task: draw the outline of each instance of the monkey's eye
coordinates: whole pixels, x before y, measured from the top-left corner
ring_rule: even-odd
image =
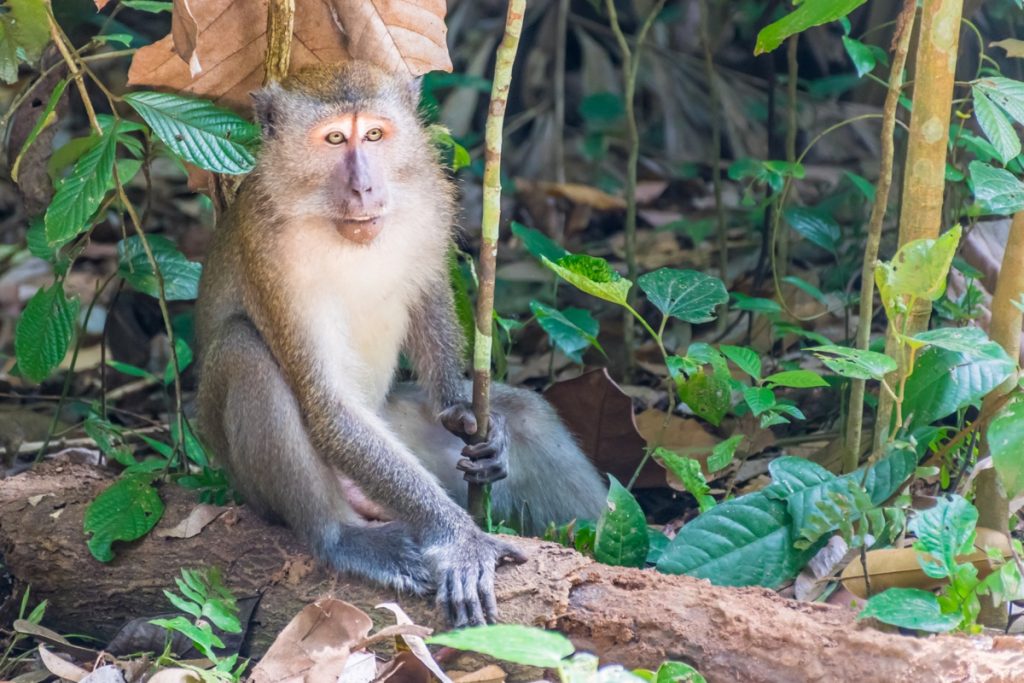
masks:
[[[373,128],[366,132],[365,140],[372,142],[380,140],[383,136],[383,131],[379,128]]]
[[[327,134],[325,138],[326,142],[332,145],[340,145],[346,141],[344,134],[339,131],[332,131]]]

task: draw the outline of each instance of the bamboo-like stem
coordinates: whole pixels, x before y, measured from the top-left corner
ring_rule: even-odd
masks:
[[[478,425],[477,438],[485,438],[488,433],[491,353],[492,349],[493,307],[497,248],[499,236],[501,190],[500,169],[504,119],[513,68],[521,34],[527,0],[509,0],[503,39],[498,46],[489,107],[485,127],[485,162],[483,188],[479,280],[479,289],[476,310],[476,329],[473,358],[473,408]],[[468,510],[479,523],[483,523],[488,515],[486,501],[488,487],[470,483],[468,487]]]
[[[271,0],[268,7],[267,22],[267,50],[264,61],[265,67],[264,84],[280,81],[288,74],[290,62],[291,46],[294,27],[295,0]]]
[[[640,60],[640,52],[647,35],[665,4],[665,0],[656,0],[635,38],[635,50],[631,48],[619,20],[614,0],[604,0],[609,17],[611,29],[619,46],[622,59],[623,91],[627,128],[628,153],[626,187],[626,213],[624,226],[625,250],[628,280],[635,281],[638,274],[636,251],[636,221],[637,215],[636,192],[639,157],[639,132],[635,109],[635,93]],[[627,374],[632,371],[634,334],[633,317],[627,310],[623,312],[623,341]],[[633,288],[628,295],[629,305],[636,307],[636,292]]]
[[[1011,226],[992,303],[992,316],[989,331],[991,338],[1002,346],[1011,358],[1016,359],[1020,357],[1023,314],[1016,304],[1024,290],[1024,211],[1015,214]],[[1007,494],[994,468],[988,468],[978,474],[975,485],[975,501],[979,514],[978,525],[1008,534],[1007,522],[1010,516]],[[990,596],[982,596],[979,621],[988,627],[1005,629],[1008,619],[1008,612],[1005,605],[996,606]],[[982,411],[1003,399],[1017,384],[1016,373],[983,400]],[[983,436],[979,458],[989,454],[987,439]]]
[[[710,37],[710,0],[701,0],[700,36],[703,49],[705,71],[708,82],[709,108],[712,129],[711,152],[711,177],[715,206],[719,277],[727,284],[728,256],[728,245],[725,209],[722,198],[721,140],[722,134],[722,120],[720,96]],[[727,316],[727,302],[718,307],[717,316],[717,328],[719,333],[724,332],[728,323]]]
[[[913,105],[904,174],[899,233],[899,247],[918,239],[936,239],[940,234],[945,185],[948,133],[951,114],[963,0],[923,0],[917,45],[914,82],[922,87],[914,87]],[[883,394],[880,398],[875,427],[875,450],[880,451],[889,438],[893,401]],[[931,311],[931,302],[922,299],[909,313],[905,331],[908,336],[926,329]],[[887,328],[886,351],[891,356],[897,356],[896,330],[891,320]],[[898,377],[890,377],[890,385],[895,386],[900,383]],[[906,373],[905,363],[901,362],[898,374]]]
[[[797,153],[796,149],[798,128],[798,92],[797,88],[799,69],[798,56],[799,34],[794,34],[787,39],[787,84],[785,153],[786,161],[792,164],[796,161]],[[772,225],[777,232],[774,237],[776,252],[776,256],[773,265],[775,272],[773,276],[776,282],[785,277],[788,271],[789,250],[790,238],[789,231],[784,227],[780,229],[780,221],[775,220]],[[780,214],[783,206],[779,204],[775,210],[775,214]]]
[[[916,10],[916,0],[905,0],[893,37],[894,52],[888,87],[883,109],[883,118],[880,142],[880,171],[876,184],[875,201],[871,213],[861,272],[861,289],[859,305],[859,323],[856,340],[856,348],[866,350],[869,344],[873,314],[874,274],[885,216],[893,178],[894,136],[899,99],[903,84],[904,74]],[[851,472],[858,467],[861,450],[865,380],[853,380],[848,408],[842,467],[844,472]]]

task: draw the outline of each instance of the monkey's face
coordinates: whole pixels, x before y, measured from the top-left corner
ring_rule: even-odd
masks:
[[[275,189],[275,195],[289,198],[288,215],[303,215],[332,222],[343,239],[360,244],[370,244],[386,227],[409,222],[387,220],[398,208],[393,199],[407,196],[423,175],[425,163],[431,163],[430,147],[416,112],[416,95],[410,84],[365,63],[351,63],[338,67],[301,72],[283,86],[273,85],[255,94],[256,111],[264,130],[260,163],[266,177],[284,181],[287,187]]]

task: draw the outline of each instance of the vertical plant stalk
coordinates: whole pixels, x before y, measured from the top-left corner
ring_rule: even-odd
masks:
[[[489,419],[490,370],[492,345],[493,313],[497,247],[499,234],[501,188],[500,169],[504,119],[513,68],[521,34],[527,0],[509,0],[503,39],[498,46],[489,107],[485,127],[485,160],[483,190],[481,231],[482,235],[479,272],[479,289],[476,310],[476,329],[473,358],[473,408],[478,425],[477,438],[486,438]],[[468,486],[468,511],[482,525],[489,515],[489,487],[471,483]]]
[[[627,277],[634,282],[638,274],[636,254],[636,223],[637,213],[636,192],[639,156],[639,133],[635,109],[635,93],[640,60],[640,52],[646,37],[665,4],[665,0],[656,0],[635,38],[635,50],[631,48],[620,24],[614,0],[605,0],[606,9],[609,15],[611,29],[619,46],[622,62],[624,99],[627,127],[627,140],[629,147],[626,186],[626,212],[624,230]],[[632,315],[627,311],[623,313],[623,337],[627,374],[631,371],[633,364],[634,329]],[[636,300],[635,288],[628,295],[629,304],[635,308]]]
[[[856,348],[866,350],[869,344],[873,314],[874,274],[885,216],[893,178],[894,136],[900,94],[902,90],[916,7],[916,0],[905,0],[893,37],[893,57],[888,87],[883,108],[883,117],[880,141],[880,170],[876,185],[875,200],[870,217],[861,273],[861,289],[859,305],[859,321],[856,339]],[[848,408],[842,466],[843,472],[851,472],[859,466],[866,380],[853,380]]]
[[[61,30],[54,17],[49,1],[46,6],[48,26],[51,37],[69,71],[79,93],[89,122],[94,132],[98,135],[103,134],[100,126],[92,103],[85,86],[81,68],[65,42]]]
[[[554,91],[554,114],[555,134],[553,142],[553,152],[555,159],[555,182],[562,183],[566,182],[564,144],[565,106],[565,84],[568,18],[570,7],[570,0],[559,0],[556,26],[557,46],[555,56]]]
[[[799,69],[798,56],[799,34],[794,34],[787,39],[787,106],[785,149],[786,161],[791,164],[796,162],[797,155],[796,148],[798,128],[798,92],[797,88]],[[780,220],[774,220],[773,224],[775,248],[777,249],[773,267],[775,271],[773,277],[776,283],[787,275],[789,254],[789,230],[781,226]],[[775,215],[781,214],[782,207],[781,200],[775,209]]]
[[[914,82],[922,87],[914,88],[908,147],[905,163],[899,233],[899,247],[918,239],[936,239],[940,233],[945,184],[948,133],[951,114],[963,0],[924,0],[915,63]],[[883,393],[880,398],[875,431],[875,447],[878,451],[889,440],[890,422],[894,404],[891,398]],[[911,336],[926,328],[931,311],[931,302],[919,301],[909,313],[904,333]],[[886,352],[895,357],[898,351],[895,329],[891,320],[887,329]],[[898,386],[901,382],[900,377],[906,370],[904,359],[899,358],[900,365],[895,377],[889,377],[889,386]]]
[[[700,36],[702,45],[706,76],[708,80],[709,110],[711,118],[712,131],[711,150],[712,155],[711,166],[711,173],[716,219],[716,232],[718,252],[719,276],[723,282],[727,282],[728,254],[727,227],[722,195],[721,145],[723,115],[716,71],[714,64],[710,33],[710,0],[701,0]],[[719,333],[724,333],[728,324],[727,303],[721,305],[717,313],[717,328]]]
[[[1022,323],[1024,319],[1024,313],[1015,305],[1024,290],[1024,211],[1015,214],[1011,226],[992,303],[992,315],[989,332],[992,339],[1000,345],[1013,360],[1020,357]],[[979,513],[978,525],[1008,534],[1007,522],[1010,516],[1007,494],[994,468],[987,468],[978,474],[975,484],[975,503]],[[981,596],[981,610],[979,621],[984,625],[995,628],[1005,628],[1008,620],[1006,605],[994,606],[990,596]],[[1007,393],[1016,386],[1017,378],[1015,374],[984,398],[981,413],[991,412],[995,404],[1003,401]],[[983,437],[979,458],[989,455],[987,440]]]
[[[265,67],[264,84],[282,80],[288,73],[290,63],[291,45],[294,27],[295,0],[270,0],[267,18],[267,50],[264,61]]]

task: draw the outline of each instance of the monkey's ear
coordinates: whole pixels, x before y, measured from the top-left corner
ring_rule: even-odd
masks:
[[[256,121],[261,127],[265,138],[274,136],[277,115],[275,103],[280,100],[284,90],[278,83],[272,83],[266,87],[251,94]]]
[[[407,85],[409,97],[413,106],[417,108],[421,100],[423,76],[419,76],[410,79]]]

